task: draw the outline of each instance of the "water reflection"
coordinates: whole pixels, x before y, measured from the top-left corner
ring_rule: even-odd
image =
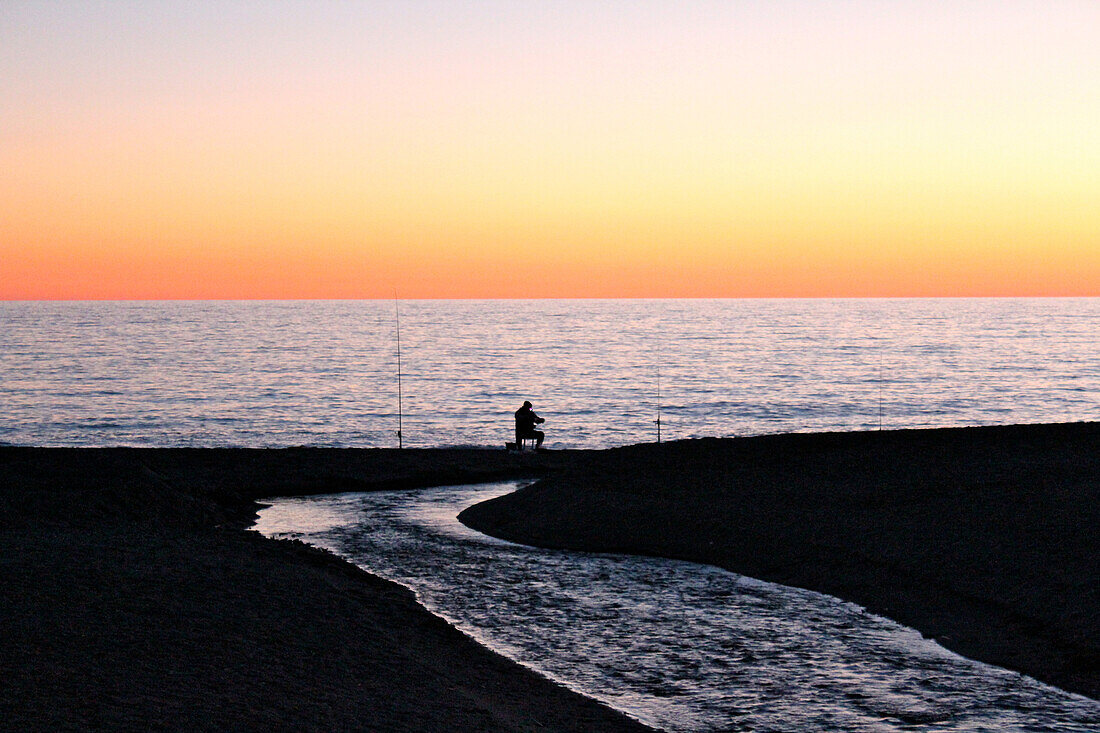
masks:
[[[655,440],[656,366],[661,366],[663,438],[871,429],[882,423],[888,428],[1096,420],[1100,390],[1100,298],[1084,299],[412,301],[401,303],[404,368],[404,446],[502,445],[511,432],[511,412],[526,398],[539,405],[552,447],[604,447]],[[396,446],[397,402],[393,304],[385,301],[0,303],[3,419],[0,441],[27,445]]]
[[[343,555],[364,568],[413,588],[425,605],[479,641],[583,693],[603,701],[651,725],[670,731],[729,730],[778,731],[1096,731],[1100,725],[1100,703],[1046,686],[1020,675],[959,657],[913,631],[829,596],[766,583],[691,562],[539,550],[486,537],[461,525],[454,517],[466,506],[515,490],[515,483],[500,484],[275,500],[261,515],[256,529],[270,536],[296,537]]]

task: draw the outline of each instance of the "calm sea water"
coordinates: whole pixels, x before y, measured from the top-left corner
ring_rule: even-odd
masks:
[[[527,398],[547,421],[548,447],[602,447],[655,440],[659,404],[664,439],[784,432],[1100,420],[1100,299],[939,299],[933,300],[851,300],[401,301],[403,436],[406,446],[500,445],[512,435],[511,413]],[[85,446],[396,446],[398,402],[395,303],[380,301],[267,302],[0,302],[0,443]]]
[[[1100,730],[1100,703],[1044,685],[1020,674],[959,657],[915,631],[830,596],[758,581],[704,565],[649,558],[542,550],[492,539],[462,526],[455,517],[466,506],[513,490],[515,483],[422,490],[276,499],[258,518],[256,528],[268,536],[293,537],[330,550],[375,573],[413,588],[422,603],[480,642],[568,686],[666,731],[711,731],[897,733],[904,731],[988,733],[1085,733]]]

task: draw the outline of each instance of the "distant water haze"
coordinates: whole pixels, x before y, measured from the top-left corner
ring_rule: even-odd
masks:
[[[1100,298],[1075,299],[350,301],[0,302],[1,441],[9,444],[67,446],[396,446],[398,421],[396,309],[401,321],[403,441],[406,447],[501,446],[512,437],[512,412],[528,399],[544,419],[549,448],[595,448],[654,441],[659,407],[664,439],[806,431],[835,431],[1092,420],[1100,418]]]

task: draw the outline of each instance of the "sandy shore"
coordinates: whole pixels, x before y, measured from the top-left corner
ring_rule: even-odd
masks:
[[[573,459],[567,453],[510,457],[502,451],[374,451],[64,450],[1,448],[0,457],[0,730],[103,730],[640,731],[646,728],[588,699],[578,696],[475,644],[418,605],[410,592],[360,571],[330,555],[294,542],[269,540],[244,529],[256,506],[250,500],[263,495],[434,484],[543,474]]]
[[[966,655],[1004,665],[1093,697],[1100,697],[1100,533],[1100,424],[950,430],[781,436],[521,455],[489,450],[249,450],[0,448],[0,728],[13,730],[152,729],[611,731],[645,729],[615,712],[565,690],[473,643],[417,605],[409,592],[299,543],[269,540],[245,529],[263,496],[421,486],[543,476],[537,485],[465,512],[464,521],[499,536],[549,546],[648,553],[703,561],[762,578],[828,592],[909,624]]]
[[[1100,697],[1100,423],[908,431],[789,435],[634,446],[584,455],[573,468],[513,494],[469,509],[460,516],[469,526],[500,537],[542,546],[658,555],[706,562],[751,576],[828,593],[852,601],[915,628],[964,655],[1023,672],[1069,690]]]

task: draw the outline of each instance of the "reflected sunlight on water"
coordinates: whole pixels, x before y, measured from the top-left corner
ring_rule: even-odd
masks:
[[[547,421],[548,447],[603,447],[655,440],[657,369],[660,365],[664,439],[803,431],[876,429],[887,428],[1096,420],[1100,414],[1100,299],[937,299],[929,300],[821,300],[413,301],[401,303],[405,446],[500,445],[511,436],[511,413],[527,398]],[[287,446],[295,445],[396,446],[397,406],[394,302],[379,301],[246,302],[1,302],[0,362],[3,372],[0,442],[38,445]]]
[[[487,537],[462,526],[455,517],[464,507],[514,490],[516,483],[279,499],[257,519],[256,529],[268,536],[294,537],[330,550],[375,573],[413,588],[422,603],[480,642],[564,684],[664,730],[842,731],[873,733],[888,731],[1037,732],[1086,733],[1100,727],[1100,703],[1038,683],[1020,674],[961,658],[916,632],[830,596],[758,581],[708,566],[650,558],[540,550]]]

